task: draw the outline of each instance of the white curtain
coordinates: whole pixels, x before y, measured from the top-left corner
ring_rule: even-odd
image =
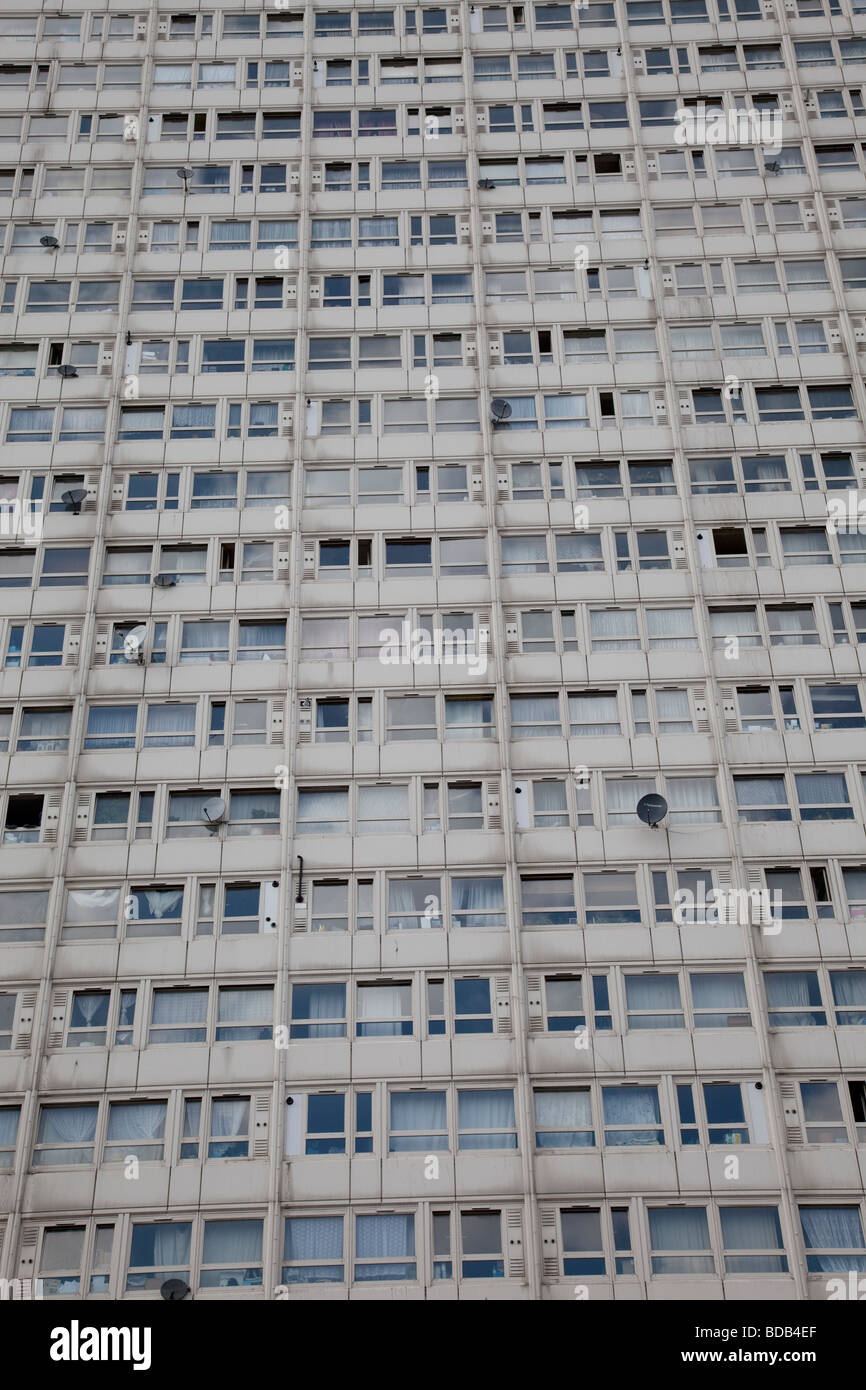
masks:
[[[361,786],[358,790],[358,823],[361,831],[369,827],[377,833],[406,831],[409,827],[409,811],[408,786]]]
[[[455,918],[464,914],[504,912],[503,881],[501,877],[462,877],[454,876],[451,882],[452,904],[452,912]],[[458,925],[482,925],[483,923],[462,922]]]
[[[676,975],[645,976],[641,975],[628,975],[625,977],[627,1008],[641,1011],[680,1011],[681,1005],[679,983]]]
[[[475,699],[457,697],[445,700],[445,717],[447,738],[469,738],[478,737],[481,730],[492,727],[492,701],[488,699]]]
[[[66,924],[105,922],[114,924],[117,918],[119,903],[120,890],[115,888],[96,888],[92,889],[70,889],[67,894],[65,916],[64,920]]]
[[[322,833],[338,833],[346,829],[348,822],[348,790],[312,789],[301,789],[298,794],[297,833],[314,833],[314,829]]]
[[[428,1091],[424,1092],[392,1092],[390,1098],[390,1131],[423,1131],[430,1135],[447,1131],[446,1095],[444,1091]]]
[[[612,824],[619,824],[630,818],[637,824],[636,807],[640,799],[645,795],[656,790],[654,778],[647,779],[608,780],[605,784],[607,814]]]
[[[571,731],[582,736],[603,736],[619,734],[620,730],[616,693],[591,693],[579,695],[569,694],[569,716],[571,725],[580,727]]]
[[[718,798],[715,776],[708,777],[679,777],[668,779],[665,788],[670,805],[672,822],[717,822],[720,818]]]
[[[390,879],[389,884],[389,928],[393,930],[415,929],[424,926],[440,928],[444,925],[441,909],[441,889],[439,878],[418,879]],[[432,905],[427,901],[431,897],[434,901]],[[428,908],[432,908],[430,912],[425,913]]]
[[[547,825],[568,825],[567,803],[565,785],[564,781],[554,781],[536,780],[533,784],[533,801],[536,823]]]
[[[588,410],[586,394],[544,395],[545,428],[577,428],[588,427]]]
[[[658,1126],[661,1121],[657,1089],[655,1086],[612,1086],[603,1088],[604,1123],[611,1125]],[[646,1142],[642,1139],[635,1142]]]
[[[109,1141],[131,1140],[138,1141],[159,1139],[165,1136],[166,1102],[133,1101],[110,1105],[107,1137]]]
[[[649,1217],[652,1251],[710,1251],[710,1238],[705,1207],[668,1208],[649,1208]],[[694,1272],[700,1272],[704,1266],[697,1264]]]
[[[466,160],[427,160],[427,180],[432,188],[466,188]]]
[[[95,1103],[91,1105],[57,1106],[44,1106],[41,1111],[39,1124],[38,1143],[57,1143],[85,1145],[93,1141],[96,1131],[98,1107]],[[81,1162],[88,1161],[87,1157],[81,1158],[73,1156],[80,1152],[87,1154],[86,1150],[72,1150],[68,1162]]]
[[[414,1233],[414,1214],[386,1214],[360,1215],[356,1216],[356,1252],[359,1259],[390,1257],[397,1258],[414,1255],[415,1248]]]
[[[634,647],[639,646],[637,614],[635,610],[621,609],[590,610],[590,630],[593,648],[599,650],[610,650],[618,648],[624,643]],[[648,621],[653,610],[647,610]]]
[[[141,911],[142,898],[147,910],[143,915],[153,919],[179,919],[182,913],[184,894],[184,889],[181,887],[162,890],[135,890],[135,897],[139,904],[139,911]]]
[[[16,1142],[20,1112],[20,1107],[0,1107],[0,1149],[13,1149]]]
[[[844,774],[828,773],[795,774],[798,798],[801,804],[832,807],[848,805],[849,801]]]
[[[310,1019],[314,1025],[309,1030],[309,1037],[345,1037],[346,998],[346,988],[344,984],[317,985],[296,987],[296,996],[293,1000],[292,1018],[298,1020]]]
[[[61,439],[79,438],[100,439],[104,436],[106,408],[90,407],[92,408],[64,408],[61,417]]]
[[[359,221],[358,234],[358,246],[373,246],[381,244],[395,244],[398,237],[398,219],[394,217],[361,217]]]
[[[261,1219],[240,1220],[210,1220],[205,1222],[204,1238],[202,1264],[235,1263],[256,1263],[262,1259],[262,1239],[263,1223]]]
[[[257,1021],[271,1018],[273,1007],[273,987],[227,988],[223,987],[219,990],[218,1013],[218,1022],[230,1022]]]
[[[407,162],[383,161],[381,169],[382,189],[408,189],[421,187],[420,162]]]
[[[173,745],[182,741],[191,746],[194,734],[196,705],[192,704],[164,705],[158,704],[148,706],[145,736],[145,745],[164,739]]]
[[[807,1250],[817,1249],[860,1250],[865,1248],[859,1209],[855,1206],[800,1206],[800,1214],[805,1246]],[[814,1272],[837,1272],[844,1273],[851,1268],[860,1269],[864,1268],[862,1258],[843,1255],[824,1255],[818,1259],[811,1257],[808,1267]]]
[[[224,651],[227,657],[229,642],[230,625],[228,621],[195,621],[182,623],[182,651],[206,651],[213,654],[210,659],[219,659],[220,650]],[[150,719],[148,725],[150,729]]]
[[[782,1251],[783,1243],[777,1208],[772,1206],[720,1206],[720,1216],[725,1250],[759,1250]]]
[[[398,1020],[404,1018],[410,1007],[410,987],[402,984],[384,985],[364,985],[359,985],[357,993],[358,1015],[359,1019],[388,1020]],[[387,1027],[388,1032],[393,1031]]]
[[[313,218],[312,223],[312,239],[311,243],[313,247],[344,246],[351,246],[351,219],[332,218],[334,219]]]
[[[503,573],[511,574],[528,573],[544,573],[548,572],[547,542],[545,534],[537,536],[507,536],[502,538],[502,551]]]
[[[601,536],[596,533],[556,535],[557,566],[561,571],[566,572],[571,569],[581,569],[597,571],[604,569]]]
[[[866,1007],[866,971],[836,971],[831,973],[831,980],[834,1002],[840,1006],[853,1006],[861,1010]]]
[[[816,974],[810,971],[772,971],[764,974],[764,978],[768,1004],[775,1007],[788,1008],[806,1008],[821,1003]]]
[[[592,1111],[590,1090],[537,1090],[535,1094],[535,1111],[536,1123],[540,1128],[556,1130],[579,1129],[592,1129]]]
[[[693,1005],[697,1009],[744,1009],[748,1007],[743,975],[735,972],[695,973],[690,974],[690,981]]]
[[[153,1000],[152,1021],[153,1026],[191,1023],[204,1023],[207,1017],[208,997],[208,989],[169,989],[155,991]],[[178,1036],[179,1041],[183,1040],[181,1032]]]
[[[250,1103],[247,1098],[235,1098],[231,1099],[215,1099],[212,1106],[211,1123],[211,1137],[224,1138],[232,1136],[246,1136],[249,1131],[249,1121]]]
[[[46,746],[51,743],[56,748],[65,748],[71,716],[68,710],[37,710],[26,711],[22,718],[19,742],[26,740],[34,740],[46,741]],[[92,708],[91,716],[97,711]]]
[[[459,1090],[458,1095],[458,1121],[460,1130],[507,1130],[515,1126],[514,1096],[512,1090]],[[507,1135],[473,1136],[473,1145],[480,1139],[495,1139],[495,1143],[478,1147],[503,1147]]]
[[[284,1260],[291,1262],[318,1260],[341,1260],[343,1252],[343,1216],[317,1216],[313,1217],[289,1217],[285,1221]]]
[[[651,646],[673,649],[690,649],[697,645],[691,608],[658,609],[647,608],[645,612],[648,638]]]
[[[75,992],[71,1020],[71,1027],[77,1027],[81,1026],[92,1027],[97,1020],[101,1023],[106,1023],[108,1015],[109,997],[108,992],[89,993]]]
[[[723,638],[730,636],[758,637],[760,643],[756,611],[754,608],[709,609],[710,628],[713,636]]]

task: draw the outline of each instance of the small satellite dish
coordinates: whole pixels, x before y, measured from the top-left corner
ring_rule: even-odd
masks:
[[[44,235],[39,239],[40,245],[48,249],[57,250],[60,245],[59,241],[55,236],[48,234],[50,235]]]
[[[508,401],[502,398],[494,398],[491,402],[490,411],[492,420],[495,426],[505,423],[512,416],[512,406]]]
[[[657,793],[649,793],[640,799],[636,808],[636,813],[640,820],[651,828],[655,828],[663,819],[668,811],[668,804],[663,796]]]
[[[189,1287],[184,1280],[177,1278],[171,1278],[163,1282],[160,1287],[160,1293],[163,1299],[167,1301],[180,1301],[185,1298],[190,1291]]]
[[[66,379],[77,378],[79,374],[75,366],[70,364],[59,364],[56,369],[59,376]]]
[[[153,584],[159,587],[172,587],[176,585],[177,581],[176,575],[169,573],[160,573],[153,577]]]
[[[131,629],[124,638],[123,649],[124,658],[128,662],[142,664],[144,659],[144,646],[147,635],[147,627],[143,623]]]
[[[490,190],[495,189],[496,185],[495,181],[488,178],[479,179],[477,185],[479,189],[486,190]]]
[[[185,182],[193,177],[193,170],[188,168],[181,168],[176,170],[177,177]]]
[[[61,494],[61,499],[65,506],[66,511],[76,515],[80,515],[82,504],[87,498],[87,490],[83,488],[73,488]]]
[[[212,830],[216,830],[225,817],[227,807],[224,799],[220,797],[208,798],[202,807],[202,816],[204,821]]]

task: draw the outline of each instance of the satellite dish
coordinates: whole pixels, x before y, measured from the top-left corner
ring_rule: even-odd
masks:
[[[144,658],[144,646],[147,635],[147,627],[143,623],[131,629],[124,637],[123,654],[126,661],[131,663],[136,662],[142,665]]]
[[[185,1298],[190,1291],[189,1286],[182,1279],[176,1278],[171,1278],[163,1282],[160,1287],[160,1293],[163,1299],[167,1301],[179,1301]]]
[[[70,364],[59,364],[56,369],[59,376],[66,378],[77,378],[79,374],[75,366]]]
[[[153,584],[159,587],[171,587],[176,585],[177,581],[176,575],[169,573],[160,573],[153,577]]]
[[[636,808],[636,813],[640,820],[651,828],[655,828],[668,812],[668,804],[663,796],[657,793],[649,793],[640,799]]]
[[[40,237],[40,245],[48,249],[58,249],[60,244],[58,239],[51,234]]]
[[[491,402],[490,411],[492,420],[495,425],[502,424],[509,420],[512,414],[512,406],[508,401],[502,398],[494,398]]]
[[[193,170],[188,168],[181,168],[176,170],[177,177],[185,182],[193,177]]]
[[[71,512],[74,515],[79,515],[81,511],[81,507],[87,496],[87,490],[79,487],[71,489],[62,493],[61,498],[65,506],[67,512]]]
[[[495,181],[488,178],[481,178],[477,184],[478,188],[484,190],[490,190],[495,189],[496,185]]]
[[[211,829],[215,830],[223,820],[227,809],[225,800],[219,796],[208,799],[202,807],[202,818]]]

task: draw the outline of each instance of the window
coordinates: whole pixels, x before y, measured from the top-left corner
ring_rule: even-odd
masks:
[[[809,970],[793,971],[764,971],[764,983],[767,1001],[769,1023],[771,1027],[827,1026],[827,1017],[823,1007],[817,972]]]
[[[414,1214],[392,1213],[383,1214],[356,1214],[356,1259],[354,1267],[354,1277],[357,1282],[402,1282],[416,1278]]]
[[[649,1207],[648,1212],[651,1246],[651,1266],[653,1274],[690,1275],[715,1272],[715,1262],[712,1252],[706,1208],[694,1206],[679,1208]]]
[[[535,1143],[537,1149],[594,1147],[596,1142],[592,1116],[591,1094],[589,1087],[559,1090],[536,1089],[534,1093],[535,1105]]]
[[[460,1151],[499,1149],[517,1149],[517,1139],[513,1090],[463,1090],[458,1092],[458,1147]]]
[[[24,708],[21,715],[16,752],[63,752],[68,748],[68,738],[71,721],[71,708]]]
[[[358,1012],[355,1030],[356,1037],[412,1036],[413,1031],[411,984],[399,982],[372,983],[362,982],[357,985],[357,1002]]]
[[[834,1206],[800,1205],[799,1210],[806,1255],[806,1265],[808,1273],[835,1273],[841,1270],[866,1271],[866,1242],[864,1238],[859,1206]]]
[[[574,883],[571,875],[552,876],[548,877],[521,875],[522,922],[525,927],[576,926],[577,922],[574,894]]]
[[[685,1027],[680,994],[679,977],[674,974],[625,975],[626,1001],[628,1011],[627,1020],[629,1029],[664,1029]]]
[[[284,1234],[282,1280],[286,1284],[342,1282],[344,1277],[343,1252],[343,1216],[322,1215],[286,1217]]]
[[[695,1028],[738,1027],[750,1026],[751,1022],[743,974],[738,972],[690,972],[689,977],[692,1000],[692,1009]]]
[[[40,1110],[37,1134],[32,1160],[34,1167],[65,1166],[92,1164],[94,1157],[94,1142],[97,1124],[98,1104],[94,1102],[74,1105],[43,1105]]]
[[[133,1156],[143,1161],[163,1159],[167,1105],[165,1101],[134,1100],[113,1102],[109,1105],[107,1129],[102,1162],[125,1162],[128,1156]]]
[[[610,1147],[640,1147],[664,1144],[664,1131],[661,1125],[661,1116],[657,1086],[614,1085],[601,1087],[605,1130],[605,1144]]]
[[[411,1092],[391,1091],[389,1098],[390,1108],[389,1133],[389,1151],[393,1153],[447,1151],[449,1147],[447,1119],[446,1092],[424,1090]]]
[[[295,984],[292,989],[292,1003],[290,1029],[290,1037],[298,1039],[335,1038],[347,1036],[346,1008],[346,984]]]

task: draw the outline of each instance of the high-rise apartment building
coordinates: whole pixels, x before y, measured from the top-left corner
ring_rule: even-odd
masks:
[[[826,1300],[831,1279],[866,1273],[866,507],[866,250],[866,41],[863,0],[591,0],[587,4],[213,3],[180,12],[152,3],[6,3],[0,19],[0,589],[0,1277],[37,1281],[45,1298]]]

